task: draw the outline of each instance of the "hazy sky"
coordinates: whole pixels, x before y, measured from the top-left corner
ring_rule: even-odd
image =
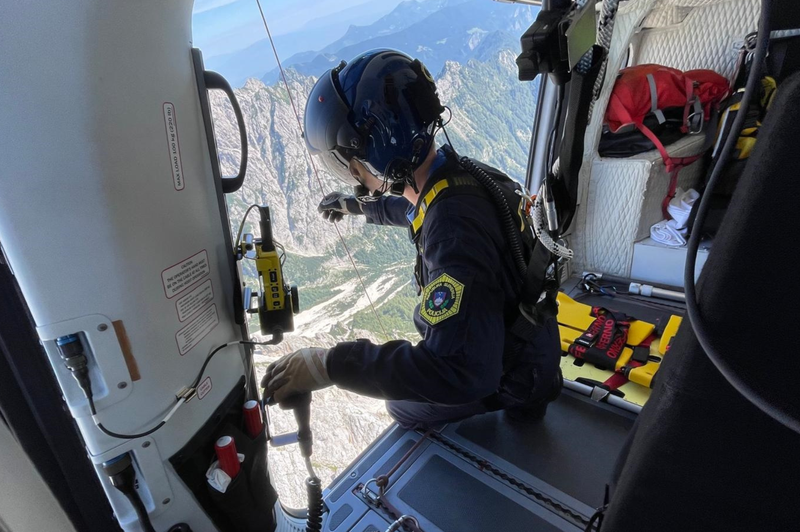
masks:
[[[387,13],[398,4],[401,0],[260,0],[273,35],[282,35],[307,30],[301,37],[308,42],[304,49],[317,49],[343,35],[350,24],[368,24]],[[207,57],[236,51],[266,37],[256,0],[196,0],[194,5],[193,28],[194,45],[203,49]]]

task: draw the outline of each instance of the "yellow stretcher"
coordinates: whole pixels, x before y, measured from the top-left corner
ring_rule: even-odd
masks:
[[[576,301],[560,291],[557,296],[559,308],[557,320],[560,334],[562,352],[567,353],[570,345],[588,329],[595,319],[591,314],[591,306]],[[644,405],[650,394],[652,380],[661,363],[650,359],[645,365],[631,369],[628,374],[629,382],[619,388],[625,395],[626,400],[639,405]],[[619,371],[630,362],[633,352],[633,348],[639,345],[652,335],[655,330],[655,325],[641,320],[632,320],[629,330],[626,345],[616,363],[616,370]],[[588,363],[576,367],[573,356],[562,356],[561,367],[565,378],[573,380],[581,377],[603,382],[614,374],[614,372],[600,369]],[[656,338],[650,345],[650,353],[662,359],[672,339],[675,335],[682,320],[682,317],[672,315],[661,338]]]

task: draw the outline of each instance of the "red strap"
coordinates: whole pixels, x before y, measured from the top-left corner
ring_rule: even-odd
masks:
[[[681,169],[697,161],[703,154],[680,158],[674,158],[670,156],[663,145],[655,134],[643,124],[637,126],[642,133],[655,145],[659,152],[665,165],[667,171],[670,175],[670,180],[667,194],[662,202],[662,214],[666,220],[672,219],[667,209],[670,202],[675,196],[677,185],[678,174]]]
[[[603,385],[608,387],[611,391],[616,390],[628,382],[627,378],[624,374],[616,372],[603,382]],[[629,366],[634,367],[638,367],[639,365],[637,362],[633,361]]]
[[[675,169],[670,175],[670,179],[667,193],[662,202],[662,214],[665,220],[669,220],[673,217],[669,214],[668,209],[669,204],[676,194],[678,174],[680,169]]]
[[[616,390],[628,382],[628,378],[623,373],[616,372],[602,383],[611,390]],[[649,347],[656,337],[655,333],[651,335],[639,344],[638,347]],[[633,368],[643,366],[644,364],[631,359],[626,366]]]
[[[637,124],[637,128],[653,143],[658,150],[666,167],[668,172],[671,172],[673,164],[672,160],[665,148],[663,144],[653,132],[646,126],[643,124]]]
[[[672,166],[672,171],[670,174],[670,178],[667,195],[665,197],[662,202],[662,212],[664,219],[669,220],[673,218],[668,211],[669,204],[676,194],[679,171],[690,164],[691,164],[698,160],[703,154],[682,158],[670,159]],[[669,170],[669,165],[667,167]]]
[[[685,76],[686,100],[683,117],[683,122],[681,128],[681,132],[685,134],[689,132],[689,119],[690,109],[693,105],[696,97],[694,86],[694,82],[687,76]]]

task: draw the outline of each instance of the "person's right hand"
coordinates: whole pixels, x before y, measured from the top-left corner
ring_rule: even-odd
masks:
[[[332,192],[323,198],[318,207],[318,211],[322,214],[323,218],[333,223],[341,221],[345,215],[363,215],[364,213],[360,202],[354,196],[345,194],[340,192]]]

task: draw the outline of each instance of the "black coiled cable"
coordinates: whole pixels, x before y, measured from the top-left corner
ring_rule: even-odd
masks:
[[[322,529],[322,519],[324,510],[321,483],[319,479],[315,477],[308,477],[305,482],[307,491],[308,506],[307,517],[306,532],[320,532]]]
[[[708,323],[698,304],[695,278],[696,272],[696,261],[702,233],[702,227],[711,205],[712,192],[718,181],[722,178],[726,164],[730,160],[747,116],[747,112],[738,112],[735,118],[729,134],[699,204],[694,224],[687,247],[684,277],[687,313],[696,337],[707,357],[730,385],[747,400],[771,418],[800,435],[800,418],[792,406],[778,403],[771,399],[749,381],[746,374],[742,374],[720,348],[717,341],[708,330]],[[747,110],[750,101],[760,85],[762,67],[768,51],[773,3],[772,0],[762,0],[756,48],[745,90],[739,105],[740,109]]]
[[[507,201],[502,191],[495,181],[482,169],[477,164],[467,157],[461,157],[460,162],[461,166],[489,191],[500,213],[501,220],[509,240],[509,246],[520,276],[524,279],[527,271],[527,264],[524,257],[522,241],[516,224]]]

